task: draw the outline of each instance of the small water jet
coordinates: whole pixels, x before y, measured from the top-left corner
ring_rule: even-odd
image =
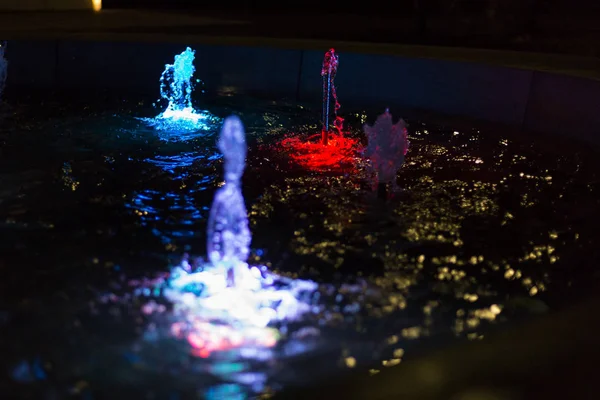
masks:
[[[321,74],[323,81],[323,99],[322,128],[321,143],[326,146],[329,142],[330,114],[331,101],[333,98],[334,104],[334,126],[341,135],[343,124],[343,119],[336,114],[341,106],[338,100],[335,84],[335,77],[337,73],[337,69],[339,64],[339,58],[334,49],[330,49],[325,55],[322,66]]]
[[[231,117],[224,122],[221,135],[218,141],[218,147],[224,157],[225,184],[216,192],[210,212],[208,223],[208,229],[207,250],[209,259],[213,265],[222,265],[228,267],[228,286],[235,286],[235,275],[243,275],[240,280],[238,277],[238,285],[253,281],[242,278],[247,269],[245,263],[248,257],[251,240],[251,235],[248,225],[247,212],[241,190],[241,179],[245,165],[245,160],[247,149],[243,127],[239,118]]]
[[[0,41],[0,102],[2,99],[2,95],[5,87],[7,76],[8,62],[5,57],[5,52],[7,45],[7,41]]]
[[[373,169],[377,177],[378,187],[378,196],[382,198],[387,198],[387,187],[390,183],[395,190],[396,186],[396,178],[398,171],[403,164],[410,144],[407,135],[407,130],[404,120],[400,119],[396,124],[393,124],[392,117],[387,108],[384,113],[380,115],[372,126],[365,124],[363,127],[368,143],[366,147],[363,151],[363,155],[369,159],[371,168]]]
[[[193,108],[191,96],[194,88],[194,84],[192,78],[195,72],[194,59],[195,61],[195,51],[188,47],[185,51],[175,57],[173,64],[166,64],[160,79],[160,88],[161,100],[166,101],[167,105],[166,109],[155,118],[144,118],[143,120],[147,122],[158,130],[173,133],[177,133],[204,130],[210,129],[211,123],[216,122],[216,118],[206,111],[198,111]],[[196,79],[196,83],[201,82]]]
[[[344,119],[337,114],[341,106],[338,99],[335,84],[335,79],[339,64],[339,58],[333,48],[326,52],[322,63],[321,74],[323,82],[322,89],[322,128],[319,134],[312,135],[304,140],[296,136],[287,138],[282,141],[281,145],[290,152],[290,157],[299,164],[305,167],[318,170],[323,169],[337,168],[351,160],[356,149],[357,140],[344,135],[343,126]],[[331,122],[331,108],[333,102],[333,122]]]
[[[207,228],[207,249],[209,261],[194,268],[186,261],[173,270],[164,293],[165,297],[175,304],[175,310],[181,319],[171,328],[175,336],[184,337],[200,356],[208,356],[213,351],[246,346],[271,347],[275,345],[279,336],[276,324],[296,320],[311,310],[309,298],[318,286],[310,281],[289,279],[269,272],[266,266],[250,266],[247,262],[250,251],[251,234],[248,225],[248,219],[241,188],[241,178],[244,170],[247,147],[242,123],[238,117],[229,117],[224,121],[218,145],[224,157],[225,184],[215,193]]]

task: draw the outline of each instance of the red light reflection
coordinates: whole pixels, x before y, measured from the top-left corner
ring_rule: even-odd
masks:
[[[277,330],[270,328],[234,327],[223,324],[216,324],[208,321],[198,320],[193,320],[186,323],[182,322],[176,322],[171,327],[171,334],[176,338],[181,339],[185,338],[191,347],[191,354],[196,357],[205,358],[210,357],[212,353],[232,350],[244,347],[251,347],[272,348],[277,344],[278,338],[278,334]]]
[[[326,145],[322,139],[323,133],[311,136],[304,140],[296,136],[287,138],[281,141],[281,145],[288,153],[291,159],[298,164],[306,168],[313,170],[321,170],[342,168],[349,166],[354,167],[354,158],[356,154],[359,141],[357,139],[347,137],[339,133],[328,132]]]

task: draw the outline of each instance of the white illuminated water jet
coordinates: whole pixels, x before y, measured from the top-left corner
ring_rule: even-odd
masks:
[[[207,231],[207,250],[209,259],[213,265],[228,265],[230,286],[244,285],[253,280],[238,279],[237,285],[235,281],[236,270],[238,275],[243,274],[249,269],[244,265],[248,257],[251,240],[251,235],[248,225],[247,212],[241,190],[241,179],[245,166],[245,159],[247,151],[244,128],[238,117],[230,117],[224,121],[220,137],[218,141],[218,147],[224,157],[224,172],[225,184],[216,192],[210,212]]]
[[[194,59],[195,61],[195,51],[188,47],[185,51],[175,57],[173,64],[166,64],[160,79],[160,87],[161,99],[167,102],[167,108],[155,118],[147,118],[143,119],[158,130],[171,132],[175,133],[185,131],[191,131],[206,130],[210,128],[210,123],[215,122],[215,118],[208,112],[195,110],[192,104],[191,96],[193,91],[193,83],[192,78],[195,72]]]
[[[387,108],[384,113],[379,116],[373,126],[365,124],[363,128],[368,140],[368,144],[364,151],[364,155],[370,160],[371,166],[375,171],[377,175],[379,186],[391,183],[395,188],[397,172],[403,164],[410,144],[407,136],[407,132],[405,122],[401,119],[393,125],[392,116]]]
[[[317,288],[317,284],[310,281],[289,279],[270,273],[265,266],[250,266],[247,262],[251,239],[246,209],[241,189],[241,179],[245,165],[245,159],[247,150],[243,125],[238,117],[228,117],[224,122],[218,144],[224,158],[225,184],[216,192],[211,209],[207,231],[207,246],[209,262],[194,273],[186,260],[172,272],[168,287],[164,292],[166,298],[175,303],[175,309],[186,319],[185,323],[177,325],[176,332],[187,331],[184,335],[194,348],[210,351],[242,345],[250,340],[256,345],[271,347],[275,345],[277,333],[273,326],[276,322],[296,320],[311,309],[309,298]]]
[[[7,77],[8,62],[5,57],[5,51],[8,44],[4,41],[0,41],[0,101],[2,100],[2,96],[6,81]]]

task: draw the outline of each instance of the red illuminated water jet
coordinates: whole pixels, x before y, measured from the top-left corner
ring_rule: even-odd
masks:
[[[358,140],[344,135],[343,128],[344,119],[336,114],[341,106],[338,100],[334,81],[339,63],[338,56],[333,48],[325,52],[321,73],[323,81],[323,99],[322,128],[320,133],[312,135],[304,139],[297,136],[289,137],[281,141],[281,146],[288,151],[290,158],[304,167],[316,170],[328,169],[341,167],[352,162],[356,151]],[[330,108],[333,100],[333,107],[333,131],[330,126]]]

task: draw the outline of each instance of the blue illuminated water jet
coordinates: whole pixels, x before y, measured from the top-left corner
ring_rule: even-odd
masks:
[[[201,111],[195,110],[192,104],[191,96],[194,89],[194,83],[192,79],[195,72],[194,60],[195,58],[195,51],[188,47],[185,51],[175,57],[174,64],[166,64],[160,79],[160,88],[161,100],[167,101],[167,108],[155,118],[148,118],[142,119],[158,130],[163,132],[176,134],[180,133],[202,131],[208,130],[218,119],[206,111]],[[184,139],[180,137],[177,139]]]
[[[177,318],[170,331],[176,338],[185,338],[198,356],[207,358],[212,352],[244,347],[273,348],[281,335],[277,327],[287,322],[297,320],[314,309],[311,299],[318,286],[314,282],[283,277],[272,273],[263,265],[249,265],[247,261],[250,251],[251,236],[241,183],[247,151],[244,127],[238,117],[225,118],[217,146],[223,155],[225,181],[217,191],[211,208],[207,229],[208,262],[195,263],[194,268],[185,260],[172,270],[163,291],[164,296],[174,304],[174,312]]]

